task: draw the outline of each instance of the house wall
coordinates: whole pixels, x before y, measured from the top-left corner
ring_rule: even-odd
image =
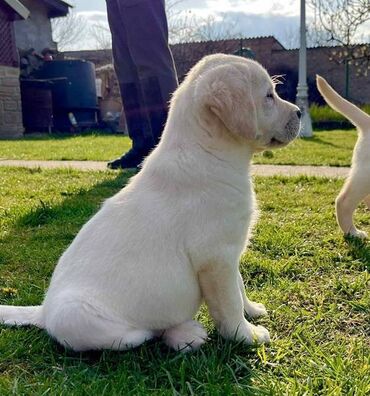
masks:
[[[17,47],[22,50],[33,48],[40,53],[46,47],[54,48],[55,44],[52,38],[52,31],[50,19],[48,17],[48,8],[44,3],[38,0],[20,0],[25,7],[29,9],[30,15],[26,21],[14,21],[16,43]]]
[[[22,136],[24,130],[22,120],[21,98],[19,80],[19,68],[0,65],[0,138],[14,138]]]

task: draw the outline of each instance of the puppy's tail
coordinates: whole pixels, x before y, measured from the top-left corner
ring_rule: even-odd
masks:
[[[316,77],[317,86],[319,91],[329,105],[335,110],[343,115],[351,121],[352,123],[363,131],[369,130],[370,120],[370,116],[356,106],[345,99],[341,96],[329,85],[325,79],[318,75]]]
[[[42,306],[29,306],[25,307],[15,306],[2,305],[0,308],[0,324],[3,324],[11,326],[22,326],[33,325],[42,328],[44,327],[42,317]]]

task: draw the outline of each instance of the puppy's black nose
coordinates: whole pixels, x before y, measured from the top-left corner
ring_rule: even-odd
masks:
[[[301,118],[302,114],[300,110],[297,110],[297,115],[299,119]]]

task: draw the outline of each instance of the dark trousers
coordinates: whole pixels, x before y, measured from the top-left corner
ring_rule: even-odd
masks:
[[[171,94],[176,88],[178,84],[174,62],[168,44],[168,30],[164,0],[106,0],[110,28],[112,36],[112,43],[114,66],[120,86],[121,93],[129,134],[133,142],[133,149],[149,152],[159,140],[166,120],[169,100]]]

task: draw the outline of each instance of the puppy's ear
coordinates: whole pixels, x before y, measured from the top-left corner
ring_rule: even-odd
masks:
[[[198,78],[195,90],[195,99],[198,105],[204,108],[220,121],[231,133],[249,140],[257,138],[257,119],[256,108],[252,93],[249,69],[245,65],[245,73],[232,65],[223,65],[206,72]]]

